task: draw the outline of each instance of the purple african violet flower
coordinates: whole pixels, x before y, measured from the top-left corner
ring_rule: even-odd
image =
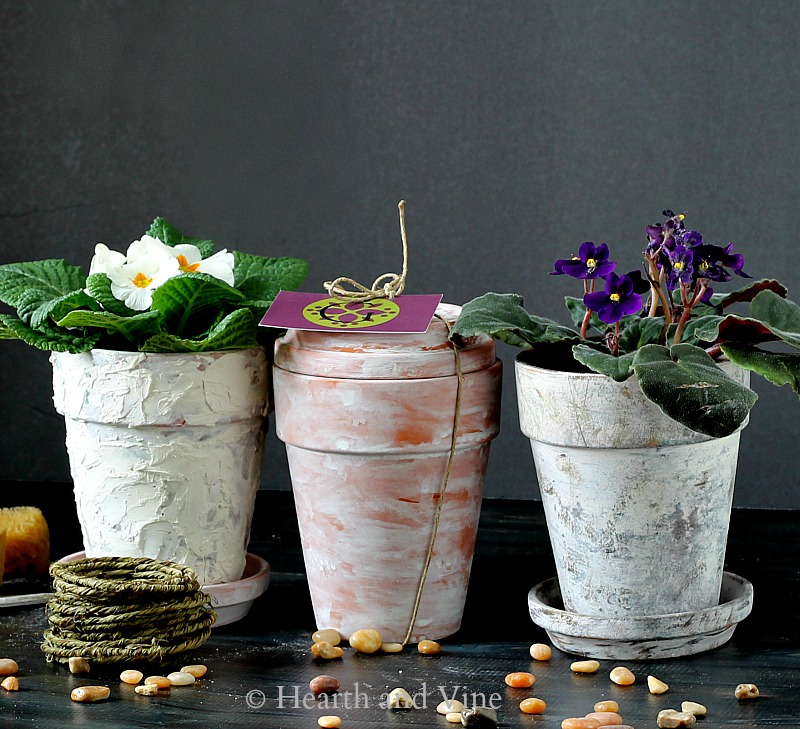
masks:
[[[605,291],[586,294],[583,299],[584,304],[588,309],[596,312],[601,321],[610,324],[618,322],[625,316],[636,314],[642,309],[642,296],[634,291],[634,277],[630,274],[623,274],[619,276],[612,272],[606,277],[606,284]],[[641,281],[641,275],[637,272],[631,272],[638,275]]]
[[[678,283],[682,283],[688,286],[692,284],[694,271],[693,266],[693,250],[682,245],[677,244],[673,250],[669,252],[668,256],[670,265],[669,271],[667,277],[667,288],[671,291],[678,287]]]
[[[565,274],[578,279],[591,279],[604,277],[615,269],[616,263],[609,260],[609,250],[606,244],[595,245],[591,242],[585,242],[580,246],[579,255],[569,259],[560,259],[555,262],[551,275]]]
[[[743,271],[744,257],[740,254],[732,254],[733,243],[729,243],[726,247],[704,244],[696,250],[697,257],[696,273],[697,277],[723,282],[731,280],[732,274],[725,268],[731,268],[735,274],[747,278],[752,277]]]
[[[693,248],[702,244],[702,235],[697,231],[686,231],[678,236],[679,243],[688,248]]]
[[[670,210],[666,210],[662,212],[669,218],[663,223],[647,226],[646,230],[649,238],[649,242],[647,248],[647,254],[651,256],[663,246],[666,251],[674,249],[676,242],[676,236],[681,235],[684,231],[683,214],[676,215]]]

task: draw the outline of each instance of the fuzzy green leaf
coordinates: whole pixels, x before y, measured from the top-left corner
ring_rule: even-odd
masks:
[[[205,320],[205,326],[200,331],[208,327],[217,315],[221,306],[228,304],[241,305],[246,298],[243,294],[219,279],[206,274],[196,273],[188,273],[171,278],[154,291],[152,309],[161,312],[163,330],[180,337],[190,334],[189,326],[197,327]]]
[[[574,325],[578,330],[582,326],[586,311],[586,307],[580,298],[569,296],[564,296],[565,304],[570,313]],[[589,325],[598,331],[603,332],[607,329],[608,325],[600,320],[596,312],[592,312],[590,316]]]
[[[774,334],[785,342],[796,348],[800,348],[800,306],[793,302],[785,299],[771,291],[761,291],[753,300],[750,305],[750,311],[753,318],[761,322]]]
[[[146,234],[157,238],[167,245],[171,247],[181,244],[192,244],[198,248],[203,258],[206,258],[213,254],[215,243],[211,240],[198,239],[183,235],[170,223],[162,217],[156,217]]]
[[[755,348],[732,345],[722,345],[721,350],[732,362],[738,366],[760,374],[772,383],[778,386],[789,384],[796,393],[800,394],[800,354],[769,352]]]
[[[80,267],[70,265],[60,259],[49,259],[45,260],[0,265],[0,301],[16,308],[19,304],[20,299],[25,292],[34,289],[42,292],[52,298],[58,298],[84,286],[86,277]]]
[[[782,298],[786,298],[788,291],[785,286],[773,279],[762,279],[751,283],[736,291],[725,294],[721,294],[717,302],[721,307],[725,308],[738,302],[751,302],[761,291],[771,291]],[[713,294],[712,301],[716,300],[717,294]]]
[[[690,320],[684,328],[682,335],[681,343],[690,344],[697,344],[700,342],[715,342],[719,335],[719,327],[725,317],[715,315],[703,315]]]
[[[670,347],[650,344],[637,351],[633,363],[633,368],[643,392],[651,400],[668,416],[692,430],[714,437],[723,437],[735,432],[745,420],[757,397],[753,391],[727,376],[703,349],[687,344],[680,344]]]
[[[117,315],[107,311],[97,312],[82,310],[73,310],[57,322],[58,326],[72,329],[78,328],[101,329],[105,331],[120,334],[132,342],[150,337],[160,332],[159,320],[160,316],[158,311],[143,312],[130,317]]]
[[[573,330],[562,326],[549,319],[530,315],[524,308],[522,296],[514,294],[487,293],[463,305],[459,318],[451,329],[450,339],[458,343],[468,338],[480,335],[488,335],[512,345],[525,348],[539,342],[550,343],[564,341],[580,341],[579,334]]]
[[[137,312],[127,306],[113,295],[111,289],[112,282],[106,273],[97,273],[89,276],[86,281],[86,288],[89,293],[102,307],[106,311],[122,316],[134,316]]]
[[[72,333],[67,330],[60,330],[47,323],[36,329],[31,328],[21,320],[9,315],[0,315],[0,327],[4,331],[10,331],[15,337],[5,335],[1,338],[18,338],[28,344],[43,350],[76,353],[90,350],[96,346],[100,338],[100,334],[85,335]]]
[[[620,334],[619,345],[621,350],[626,353],[633,352],[638,349],[647,344],[654,344],[659,342],[665,322],[664,317],[649,317],[639,318],[637,317],[627,324]]]
[[[197,339],[184,339],[168,334],[159,334],[147,340],[140,350],[148,352],[192,352],[246,349],[258,346],[255,338],[256,330],[256,322],[248,308],[235,310],[209,330],[205,337]]]
[[[244,294],[246,298],[253,302],[272,301],[281,290],[296,290],[301,286],[308,272],[308,265],[305,261],[295,258],[268,258],[234,251],[234,286]]]
[[[630,352],[621,356],[616,357],[609,353],[597,350],[583,344],[579,344],[572,347],[574,358],[596,373],[605,375],[619,382],[626,381],[633,373],[631,368],[636,352]]]

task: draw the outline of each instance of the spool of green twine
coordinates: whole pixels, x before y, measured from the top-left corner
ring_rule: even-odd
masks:
[[[49,662],[67,663],[72,656],[100,663],[135,661],[161,662],[167,657],[199,647],[207,640],[217,616],[211,605],[211,597],[202,592],[194,572],[187,566],[141,557],[103,557],[53,563],[50,568],[54,595],[48,603],[46,610],[49,627],[45,630],[42,648]]]

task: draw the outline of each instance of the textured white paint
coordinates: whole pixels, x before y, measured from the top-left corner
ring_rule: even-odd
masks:
[[[679,426],[644,397],[634,377],[621,384],[600,375],[572,374],[538,369],[517,360],[516,369],[521,429],[530,439],[565,607],[572,612],[593,616],[650,615],[706,609],[718,603],[738,452],[739,432],[716,440]],[[746,372],[733,368],[739,381],[750,382]]]
[[[256,491],[260,482],[265,419],[268,409],[268,373],[264,351],[258,350],[195,354],[144,354],[98,350],[77,355],[53,352],[55,408],[65,416],[71,472],[87,556],[145,556],[179,562],[194,568],[203,584],[237,581],[242,574]]]

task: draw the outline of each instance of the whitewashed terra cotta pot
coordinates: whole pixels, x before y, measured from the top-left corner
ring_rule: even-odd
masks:
[[[306,569],[316,622],[319,628],[336,628],[344,637],[361,628],[379,629],[385,642],[402,642],[410,623],[431,536],[451,444],[458,383],[454,355],[444,322],[434,319],[425,334],[383,334],[362,329],[351,333],[291,330],[276,343],[274,370],[276,433],[286,444]],[[443,638],[457,631],[461,623],[476,538],[490,443],[498,432],[502,367],[490,337],[482,336],[467,341],[460,355],[464,375],[456,451],[441,511],[441,519],[411,641]],[[441,304],[436,312],[452,324],[461,307]]]
[[[86,556],[142,556],[185,564],[194,569],[203,585],[237,581],[243,573],[256,493],[260,484],[266,417],[269,410],[269,369],[263,348],[236,351],[168,354],[98,350],[77,354],[52,352],[55,407],[66,419],[66,441]]]
[[[565,610],[587,616],[650,616],[699,611],[718,605],[741,430],[720,439],[694,432],[672,420],[642,393],[635,376],[621,383],[596,373],[573,373],[544,369],[528,363],[524,352],[515,361],[520,428],[530,440]],[[725,363],[723,370],[742,384],[749,385],[749,372]]]

